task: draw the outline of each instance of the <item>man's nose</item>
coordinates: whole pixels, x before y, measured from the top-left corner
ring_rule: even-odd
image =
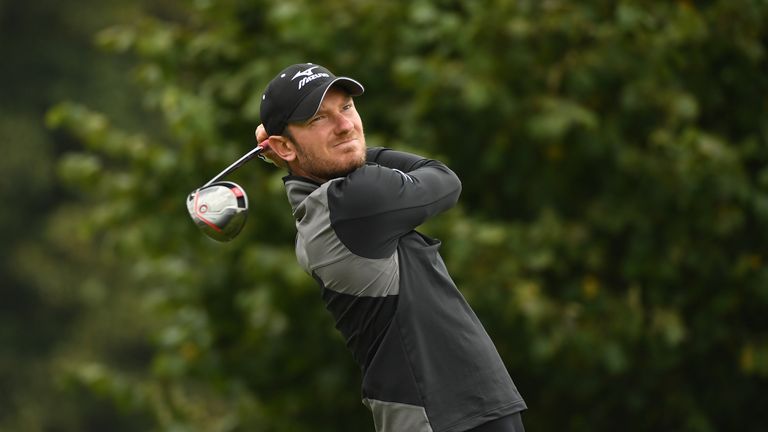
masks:
[[[339,134],[343,134],[349,131],[354,128],[353,122],[344,115],[338,115],[336,122],[336,132]]]

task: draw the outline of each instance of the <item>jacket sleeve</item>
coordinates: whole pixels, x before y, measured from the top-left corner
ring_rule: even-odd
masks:
[[[461,192],[461,184],[457,176],[443,163],[407,153],[384,149],[371,149],[368,154],[370,162],[341,180],[333,183],[328,189],[328,202],[331,224],[340,240],[355,254],[369,258],[382,258],[390,256],[396,248],[400,237],[413,230],[429,218],[454,206]]]
[[[414,154],[398,151],[380,147],[367,148],[367,161],[373,163],[386,167],[399,170],[408,173],[423,165],[433,161]]]

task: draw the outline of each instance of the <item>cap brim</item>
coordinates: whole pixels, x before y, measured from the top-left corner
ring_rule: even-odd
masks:
[[[292,114],[287,120],[289,122],[297,122],[307,120],[316,114],[328,90],[335,85],[342,88],[352,96],[359,96],[364,92],[364,88],[360,83],[353,79],[345,77],[338,77],[324,85],[319,87],[306,96],[299,104]]]

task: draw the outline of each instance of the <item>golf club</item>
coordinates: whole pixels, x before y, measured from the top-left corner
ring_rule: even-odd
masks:
[[[236,170],[266,149],[266,145],[261,144],[251,150],[218,174],[201,187],[190,193],[187,198],[187,207],[191,218],[204,234],[215,240],[223,242],[229,241],[236,237],[242,229],[247,219],[248,207],[248,199],[244,189],[236,183],[227,181],[219,181],[224,177]]]

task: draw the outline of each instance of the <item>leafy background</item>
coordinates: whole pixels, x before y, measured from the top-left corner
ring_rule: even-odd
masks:
[[[359,399],[359,373],[322,306],[314,282],[296,266],[292,248],[294,232],[278,169],[254,161],[230,177],[245,187],[251,199],[250,219],[243,233],[230,244],[212,243],[188,220],[183,197],[253,146],[261,90],[275,73],[290,63],[312,61],[364,82],[367,93],[357,101],[371,145],[383,145],[440,158],[457,171],[465,187],[459,206],[422,228],[445,241],[442,251],[454,278],[490,332],[530,408],[524,415],[527,429],[536,431],[663,430],[677,431],[764,430],[768,420],[768,154],[768,3],[764,0],[666,1],[396,0],[221,0],[18,2],[0,0],[0,102],[2,262],[0,268],[0,431],[372,431],[371,419]]]

